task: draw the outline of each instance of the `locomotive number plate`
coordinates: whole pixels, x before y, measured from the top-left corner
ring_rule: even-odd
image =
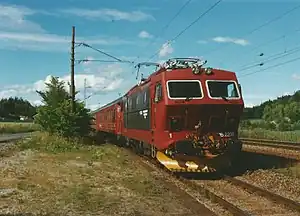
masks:
[[[224,133],[220,133],[218,134],[222,137],[232,137],[236,134],[233,132],[225,132]]]

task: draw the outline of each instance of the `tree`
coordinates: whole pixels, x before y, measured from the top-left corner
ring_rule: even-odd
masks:
[[[36,107],[30,104],[30,102],[21,98],[15,97],[16,98],[11,97],[9,98],[5,98],[0,100],[0,116],[8,120],[17,120],[21,117],[19,116],[24,116],[32,119],[33,117],[36,113]]]
[[[59,81],[58,77],[51,77],[50,83],[46,83],[46,91],[36,91],[41,97],[44,104],[38,108],[37,114],[35,117],[35,122],[40,125],[42,129],[52,134],[58,134],[67,137],[74,137],[84,136],[88,135],[91,130],[91,122],[92,118],[89,114],[89,110],[85,108],[83,103],[75,100],[75,112],[72,112],[71,107],[72,109],[71,96],[65,89],[63,81]]]

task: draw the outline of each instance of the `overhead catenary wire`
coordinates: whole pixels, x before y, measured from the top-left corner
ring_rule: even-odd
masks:
[[[216,2],[206,10],[192,22],[185,28],[176,35],[175,37],[168,41],[166,45],[168,46],[169,45],[177,39],[185,32],[191,27],[195,24],[208,13],[212,10],[219,4],[224,0],[219,0]],[[155,57],[159,52],[159,50],[151,56],[149,57],[148,61]]]
[[[293,59],[292,59],[284,62],[273,65],[266,68],[262,69],[252,72],[245,74],[242,75],[237,78],[240,78],[251,75],[257,73],[258,73],[274,68],[290,63],[300,60],[300,57],[298,57]]]
[[[256,49],[260,48],[271,43],[275,42],[284,38],[287,38],[291,33],[295,33],[300,32],[300,28],[295,29],[297,30],[293,30],[293,31],[275,38],[275,39],[270,40],[260,44],[256,46],[249,51],[247,52],[249,53]],[[236,67],[242,68],[246,68],[258,62],[259,61],[252,61],[252,62],[244,64],[240,66],[238,66]],[[287,50],[282,53],[285,53],[289,51],[291,50]],[[273,57],[274,55],[269,56],[271,57],[271,56]],[[265,55],[265,53],[262,54]],[[297,44],[299,44],[298,42]],[[274,54],[276,55],[278,54]]]
[[[111,63],[129,63],[127,62],[123,62],[125,61],[119,62],[121,61],[108,60],[94,59],[82,59],[80,60],[76,60],[76,61],[78,64],[86,62],[96,62]]]
[[[241,37],[245,37],[250,35],[267,26],[279,20],[287,15],[300,8],[300,4],[298,4],[298,5],[286,11],[280,15],[273,18],[261,25],[253,29],[247,33],[241,36]],[[206,55],[212,53],[212,52],[221,50],[221,49],[230,45],[232,45],[229,43],[227,44],[226,44],[221,47],[220,47],[213,49],[212,50],[207,52]]]
[[[154,37],[146,46],[144,50],[148,50],[146,49],[155,42],[158,37],[163,35],[164,33],[175,19],[179,16],[184,9],[189,5],[192,0],[187,0],[180,8],[177,12],[170,20],[161,30],[160,34],[159,34],[155,36]],[[140,53],[134,61],[135,61],[140,57],[141,53]]]
[[[292,31],[287,34],[285,34],[275,38],[262,43],[252,48],[249,52],[251,52],[256,49],[260,48],[271,43],[278,41],[282,39],[286,39],[290,34],[300,32],[300,28],[296,28],[298,29]]]
[[[258,61],[258,62],[243,68],[237,71],[239,71],[239,72],[247,70],[258,66],[262,66],[269,62],[285,57],[298,52],[300,51],[300,46],[294,48],[293,49],[287,50],[283,52],[274,54],[270,56],[262,61]]]
[[[101,51],[101,50],[94,47],[86,43],[82,43],[84,42],[80,43],[75,43],[79,45],[77,46],[82,46],[80,45],[87,47],[96,51],[107,56],[116,60],[119,62],[128,63],[133,63],[130,61],[121,60],[121,59],[114,56],[103,51]]]

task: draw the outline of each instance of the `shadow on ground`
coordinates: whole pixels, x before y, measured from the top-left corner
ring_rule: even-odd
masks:
[[[265,170],[272,169],[286,168],[294,166],[300,162],[294,159],[288,159],[283,157],[268,155],[261,154],[248,152],[242,152],[241,155],[238,160],[234,167],[235,168],[231,170],[231,175],[241,175],[245,173],[246,172],[253,171],[261,169]]]
[[[274,169],[287,168],[295,166],[300,162],[293,159],[289,159],[277,156],[267,155],[255,153],[247,152],[242,152],[239,158],[235,162],[231,168],[225,171],[217,173],[182,173],[178,175],[188,179],[211,180],[221,179],[225,175],[234,176],[232,177],[241,175],[258,170],[267,170]]]

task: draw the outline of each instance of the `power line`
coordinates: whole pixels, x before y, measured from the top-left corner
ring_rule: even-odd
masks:
[[[192,0],[187,0],[183,6],[181,6],[181,7],[177,12],[171,19],[162,29],[160,33],[160,34],[157,35],[157,36],[154,36],[154,39],[148,43],[148,44],[145,48],[145,49],[154,43],[158,37],[159,36],[158,35],[162,36],[167,29],[170,25],[180,14],[188,5]],[[138,59],[141,54],[142,53],[140,53],[135,60]]]
[[[98,49],[91,46],[91,45],[84,43],[75,43],[78,44],[80,46],[82,45],[89,48],[101,53],[118,61],[119,62],[125,62],[130,63],[132,62],[122,60],[112,55]]]
[[[85,62],[97,62],[112,63],[130,63],[126,61],[119,62],[121,61],[106,60],[90,59],[83,59],[81,60],[77,60],[75,61],[79,64]],[[134,62],[129,62],[132,63]]]
[[[260,48],[271,43],[278,41],[282,39],[284,39],[288,36],[293,33],[296,33],[300,31],[300,28],[296,28],[298,29],[292,31],[287,34],[282,35],[273,39],[260,44],[252,48],[249,52],[251,52],[256,49]]]
[[[250,35],[259,30],[262,28],[263,28],[271,24],[272,23],[277,21],[285,16],[289,14],[295,10],[300,8],[300,4],[295,7],[289,10],[288,10],[282,14],[274,18],[259,26],[250,31],[244,35],[240,37],[244,37]],[[213,49],[209,52],[207,53],[211,53],[215,51],[220,50],[225,47],[230,45],[232,44],[227,44],[223,45],[220,49],[220,47],[215,49]]]
[[[238,70],[239,72],[247,70],[253,68],[253,67],[262,66],[266,63],[269,62],[276,60],[280,58],[285,57],[298,52],[300,51],[300,46],[297,47],[289,50],[269,56],[266,60],[265,58],[262,62],[261,60],[260,63],[255,63],[257,64],[250,65],[239,70]]]
[[[177,39],[186,31],[195,24],[203,17],[212,10],[220,3],[221,3],[222,0],[218,0],[217,2],[210,7],[196,19],[185,28],[177,34],[174,38],[167,42],[167,46],[169,45]],[[149,58],[148,61],[152,59],[154,57],[159,53],[159,50]]]
[[[275,39],[270,40],[260,44],[256,46],[249,51],[247,52],[249,53],[255,50],[256,49],[260,48],[264,46],[277,41],[283,39],[284,39],[291,35],[289,34],[300,32],[300,28],[296,28],[298,29],[292,31],[287,34],[285,34],[275,38]],[[247,68],[256,63],[260,61],[253,61],[250,63],[248,63],[238,67],[243,68],[239,70],[244,70],[244,68]],[[291,51],[293,50],[291,50],[287,51],[287,50],[282,53],[285,53]],[[278,55],[276,54],[274,55],[269,56],[271,57],[272,56],[272,57]],[[299,44],[298,42],[297,44]]]
[[[243,77],[257,73],[268,70],[269,69],[278,67],[286,64],[300,60],[300,57],[298,57],[293,59],[292,59],[285,62],[279,63],[275,65],[270,66],[266,68],[252,72],[250,73],[244,74],[241,76],[237,78],[239,78]]]
[[[264,24],[261,25],[249,32],[248,34],[251,34],[260,29],[274,22],[275,22],[280,19],[294,11],[298,9],[299,7],[300,9],[300,4],[295,7],[291,9],[276,17],[270,20]]]

